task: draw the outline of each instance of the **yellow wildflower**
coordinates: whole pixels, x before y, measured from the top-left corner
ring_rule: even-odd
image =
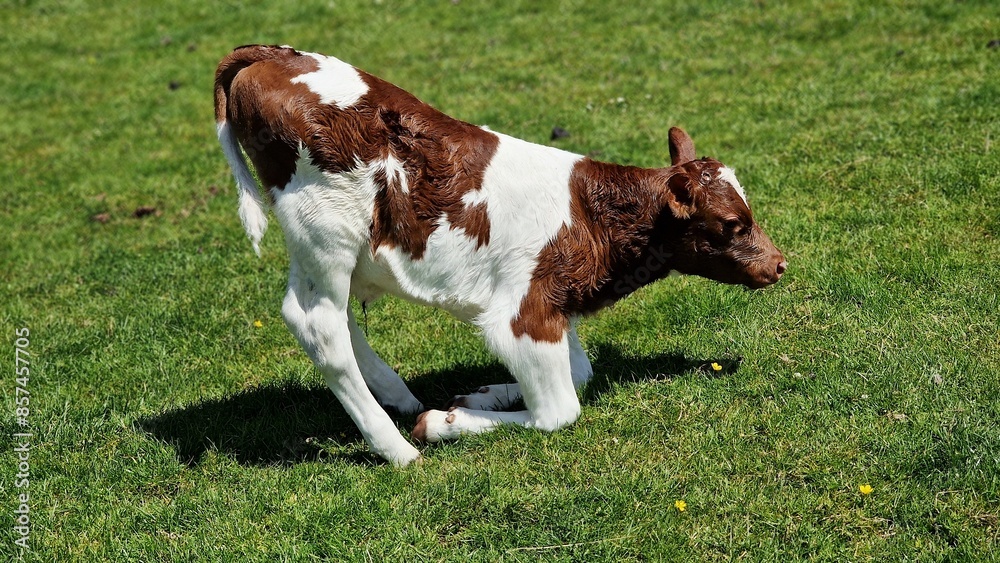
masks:
[[[683,512],[686,510],[687,504],[684,500],[676,500],[674,504],[675,507],[678,511]]]
[[[859,486],[859,491],[864,495],[868,495],[872,493],[873,491],[873,487],[868,484],[863,484]]]
[[[718,363],[717,362],[713,362],[711,365],[712,369],[715,371],[720,371],[722,370],[722,366]]]
[[[261,328],[263,325],[261,321],[260,320],[256,320],[253,322],[253,326],[257,328]]]

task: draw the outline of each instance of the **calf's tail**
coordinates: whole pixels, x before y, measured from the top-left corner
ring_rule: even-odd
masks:
[[[218,138],[235,179],[239,196],[239,215],[244,228],[256,254],[260,255],[260,242],[267,228],[267,203],[260,193],[257,182],[250,170],[236,135],[228,119],[228,99],[232,82],[240,71],[257,62],[287,55],[294,50],[284,47],[257,45],[249,45],[237,48],[220,62],[216,72],[214,96]]]

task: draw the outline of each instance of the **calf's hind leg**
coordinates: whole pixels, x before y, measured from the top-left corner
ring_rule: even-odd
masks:
[[[372,451],[397,466],[404,466],[419,458],[419,452],[401,436],[395,425],[373,396],[360,371],[352,342],[348,299],[350,279],[350,271],[314,273],[303,270],[293,258],[287,292],[283,303],[282,314],[287,325],[324,377],[325,381],[358,427]]]
[[[360,370],[367,385],[382,406],[392,408],[401,413],[410,414],[415,414],[424,411],[422,403],[414,397],[412,393],[396,372],[391,368],[374,352],[368,343],[364,333],[358,325],[349,307],[348,310],[348,321],[353,351]]]

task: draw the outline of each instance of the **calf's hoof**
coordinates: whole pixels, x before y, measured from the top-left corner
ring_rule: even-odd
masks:
[[[459,407],[466,408],[470,408],[468,395],[455,395],[445,406],[446,409],[458,408]]]
[[[452,407],[446,412],[435,410],[429,410],[418,415],[415,425],[411,433],[413,440],[419,443],[433,443],[455,438],[449,430],[451,425],[455,419],[455,411],[456,407]]]

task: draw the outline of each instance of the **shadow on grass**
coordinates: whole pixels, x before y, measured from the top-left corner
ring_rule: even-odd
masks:
[[[257,387],[224,398],[204,400],[137,421],[138,428],[175,448],[178,461],[190,466],[198,465],[208,451],[216,451],[246,465],[290,465],[334,456],[360,464],[381,464],[382,460],[368,451],[357,428],[330,391],[321,383],[309,387],[296,383],[284,383]],[[707,377],[721,377],[735,372],[741,359],[720,360],[722,370],[714,370],[711,365],[714,360],[694,360],[676,352],[648,357],[629,357],[606,345],[597,345],[592,349],[594,376],[585,389],[582,398],[584,404],[591,403],[620,383],[667,379],[693,371]],[[495,362],[487,365],[459,366],[421,376],[408,383],[415,395],[431,408],[441,408],[454,394],[469,392],[481,386],[513,381],[502,364]],[[402,430],[409,431],[415,422],[415,416],[391,413]]]

